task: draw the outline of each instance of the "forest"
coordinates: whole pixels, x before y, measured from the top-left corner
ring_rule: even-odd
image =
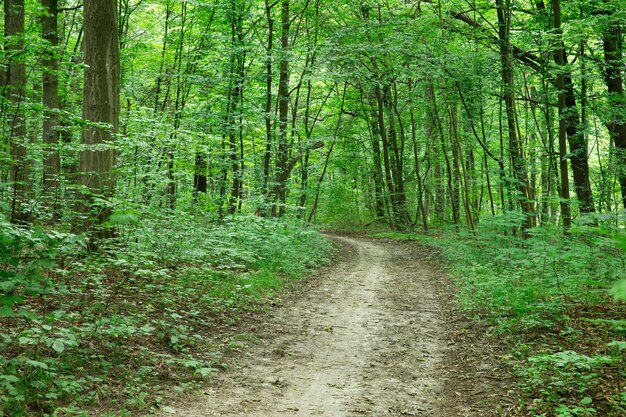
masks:
[[[625,60],[626,0],[2,0],[3,39],[0,48],[0,417],[196,415],[177,413],[176,397],[195,393],[233,370],[258,336],[252,324],[279,311],[324,277],[358,254],[386,273],[398,285],[418,271],[448,284],[437,309],[473,325],[457,334],[457,350],[479,343],[492,368],[504,374],[494,383],[508,402],[441,382],[457,401],[483,402],[472,414],[439,413],[432,416],[626,417],[626,64]],[[325,413],[329,416],[423,415],[393,407],[384,412],[371,407],[370,414]],[[413,255],[404,277],[376,256],[401,266]],[[413,308],[420,308],[420,291],[440,291],[414,285]],[[323,336],[341,337],[340,328],[324,324]]]

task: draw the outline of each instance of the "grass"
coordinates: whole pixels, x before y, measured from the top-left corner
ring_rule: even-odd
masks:
[[[9,293],[0,291],[0,302],[11,301],[0,318],[0,416],[86,416],[91,412],[112,417],[145,415],[160,408],[169,394],[192,389],[210,377],[215,370],[227,366],[223,355],[239,350],[246,335],[239,335],[238,323],[279,301],[284,288],[328,261],[332,247],[319,233],[292,221],[275,221],[249,216],[233,218],[221,225],[206,223],[201,219],[180,213],[175,217],[145,218],[138,224],[121,226],[117,242],[101,254],[85,254],[79,238],[39,232],[51,239],[21,235],[27,232],[2,233],[3,256],[12,256],[3,271],[22,280]],[[34,290],[37,281],[45,282],[45,290]]]
[[[389,231],[381,232],[371,233],[368,235],[375,238],[384,239],[389,239],[401,241],[417,241],[421,240],[419,235],[414,233],[405,232]]]

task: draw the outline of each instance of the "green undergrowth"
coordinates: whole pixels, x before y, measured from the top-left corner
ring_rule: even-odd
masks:
[[[566,237],[555,227],[534,228],[525,241],[509,233],[518,222],[504,216],[483,222],[476,232],[447,230],[433,235],[394,232],[372,235],[376,237],[420,241],[439,250],[457,284],[459,304],[469,316],[488,325],[492,336],[506,341],[510,351],[505,358],[518,377],[520,401],[517,416],[599,416],[614,417],[626,415],[626,305],[610,296],[623,297],[623,280],[626,276],[623,230],[610,225],[580,221]]]
[[[118,230],[116,241],[96,254],[87,252],[84,238],[52,231],[19,229],[2,220],[0,228],[0,416],[85,416],[89,415],[132,416],[147,414],[159,407],[166,393],[187,390],[196,386],[225,364],[222,358],[225,353],[239,349],[248,335],[238,334],[237,323],[274,303],[279,303],[283,288],[328,261],[332,247],[320,233],[292,220],[270,220],[252,216],[233,217],[218,225],[187,213],[178,213],[174,216],[148,216],[129,211],[115,213],[110,219]]]

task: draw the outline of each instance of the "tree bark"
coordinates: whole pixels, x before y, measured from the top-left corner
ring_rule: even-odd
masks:
[[[29,167],[27,159],[28,155],[26,132],[26,123],[22,107],[25,97],[25,90],[26,76],[25,65],[20,54],[24,46],[23,36],[24,32],[24,0],[5,0],[4,4],[5,34],[5,52],[8,56],[9,62],[5,78],[6,84],[5,93],[10,105],[7,116],[8,122],[8,138],[10,145],[11,160],[9,181],[13,188],[12,192],[11,213],[10,220],[15,223],[24,224],[30,222],[30,216],[25,206],[30,191],[29,182]]]
[[[606,127],[614,142],[618,179],[621,191],[623,207],[626,209],[626,96],[624,93],[623,76],[622,43],[622,30],[619,22],[610,20],[604,30],[602,35],[605,66],[604,77],[609,97],[611,108],[608,120],[606,122]]]
[[[565,73],[561,69],[557,77],[558,93],[559,131],[559,154],[560,166],[561,192],[560,196],[561,213],[563,221],[563,226],[566,231],[571,227],[571,212],[569,202],[569,180],[567,158],[567,145],[566,140],[567,132],[566,111],[567,113],[565,87],[566,78]],[[552,0],[552,4],[554,17],[554,26],[557,34],[561,35],[561,9],[560,0]],[[562,69],[565,65],[564,48],[558,48],[555,52],[555,61]]]
[[[43,96],[44,114],[42,131],[44,147],[44,162],[43,179],[44,193],[48,194],[52,200],[53,207],[58,206],[58,196],[60,168],[60,159],[58,149],[60,135],[59,126],[59,109],[60,105],[58,83],[58,61],[57,57],[59,41],[58,30],[58,0],[41,0],[43,12],[42,21],[42,38],[48,42],[43,62]]]
[[[375,88],[375,95],[377,107],[375,115],[378,123],[378,127],[382,142],[383,160],[386,186],[391,208],[390,225],[392,229],[396,229],[399,224],[399,212],[396,187],[392,168],[392,164],[389,149],[390,148],[385,120],[385,110],[383,93],[378,85]]]
[[[267,42],[265,62],[266,72],[265,76],[266,80],[265,101],[265,148],[263,156],[263,168],[262,193],[267,194],[270,189],[269,185],[270,177],[271,155],[273,142],[272,103],[273,67],[272,52],[273,54],[274,21],[272,14],[272,6],[268,0],[265,0],[265,13],[268,26]]]
[[[232,181],[231,194],[228,206],[228,214],[233,214],[237,211],[238,205],[241,201],[242,181],[242,175],[237,147],[237,133],[241,131],[242,125],[240,104],[240,100],[243,94],[243,88],[245,72],[245,55],[242,51],[243,45],[243,18],[236,1],[231,0],[231,39],[232,53],[230,65],[230,75],[231,79],[229,88],[226,121],[227,129],[229,140],[229,155],[231,163]]]
[[[287,147],[289,99],[289,51],[290,29],[290,4],[289,0],[281,0],[281,56],[279,65],[280,69],[278,94],[277,98],[278,102],[279,118],[279,137],[276,162],[276,181],[274,195],[275,200],[272,209],[272,215],[280,217],[285,213],[285,208],[287,189],[287,179],[283,180],[287,167],[288,151]]]
[[[119,80],[120,74],[116,0],[84,0],[84,42],[85,58],[83,115],[86,125],[83,129],[82,140],[84,147],[79,156],[79,183],[85,188],[86,192],[78,206],[78,211],[89,216],[77,225],[79,231],[88,231],[92,225],[103,223],[109,216],[109,208],[94,207],[92,197],[98,195],[108,197],[113,193],[116,180],[114,171],[116,157],[113,145],[118,128],[119,100]]]

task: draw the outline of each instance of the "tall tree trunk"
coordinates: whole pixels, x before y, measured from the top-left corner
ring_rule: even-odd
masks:
[[[11,154],[10,173],[9,181],[13,188],[11,208],[11,222],[24,224],[29,222],[30,216],[25,207],[30,189],[29,184],[29,172],[26,124],[23,108],[25,93],[26,74],[25,65],[20,54],[24,46],[24,0],[4,0],[5,52],[9,57],[9,63],[5,79],[7,86],[5,91],[10,107],[7,114],[8,122],[8,136]]]
[[[473,230],[475,227],[471,196],[470,195],[468,169],[463,153],[460,141],[459,128],[459,124],[457,114],[457,107],[456,103],[451,103],[450,108],[450,117],[451,131],[450,136],[453,155],[455,162],[455,168],[458,176],[457,181],[460,191],[467,223],[469,229]]]
[[[419,145],[417,139],[417,126],[414,109],[413,105],[411,103],[410,112],[411,136],[413,148],[414,164],[415,172],[417,183],[417,208],[421,218],[423,230],[427,232],[429,228],[428,223],[428,212],[425,204],[424,203],[424,190],[423,181],[421,173],[419,152]],[[426,121],[425,134],[428,138],[432,137],[434,129],[434,127],[431,120],[427,119]],[[412,88],[411,82],[409,79],[409,88]]]
[[[429,80],[426,86],[425,97],[427,103],[426,116],[426,125],[432,126],[430,141],[432,145],[432,151],[431,155],[435,158],[433,171],[435,215],[439,223],[442,224],[445,222],[445,193],[443,189],[443,178],[441,164],[441,151],[439,145],[439,134],[434,130],[439,130],[439,123],[438,119],[435,94],[433,81]]]
[[[563,220],[563,226],[566,231],[571,227],[571,212],[569,202],[569,180],[567,158],[567,147],[566,142],[567,128],[565,111],[566,113],[565,75],[563,71],[559,71],[557,78],[557,83],[559,91],[558,96],[559,126],[559,149],[561,189],[561,213]],[[558,34],[561,35],[561,9],[560,0],[552,0],[552,5],[554,17],[554,26]],[[555,53],[557,63],[561,68],[565,66],[564,48],[558,48]]]
[[[383,160],[386,186],[391,208],[390,219],[390,226],[394,229],[398,227],[399,223],[399,211],[397,197],[397,193],[394,178],[391,159],[389,149],[390,148],[385,120],[385,110],[383,94],[379,86],[375,86],[375,96],[377,105],[376,116],[378,127],[382,142]]]
[[[434,87],[431,81],[429,88],[432,90],[432,95],[427,92],[427,97],[431,102],[432,113],[439,135],[439,142],[446,166],[448,193],[450,200],[454,224],[459,224],[460,222],[459,206],[458,201],[458,192],[455,197],[454,187],[453,172],[445,140],[445,135],[442,124],[436,99],[434,95]],[[443,183],[442,186],[442,195],[443,193]]]
[[[271,157],[271,152],[273,143],[272,103],[273,67],[273,60],[272,56],[273,52],[274,22],[272,15],[272,9],[273,5],[270,4],[269,0],[265,0],[265,12],[268,28],[267,42],[265,62],[266,72],[265,109],[265,150],[263,156],[263,166],[262,193],[269,194],[269,189]]]
[[[341,121],[344,111],[345,102],[347,87],[347,83],[344,84],[340,109],[333,133],[333,137],[327,154],[325,158],[323,168],[319,178],[317,182],[315,196],[311,211],[306,222],[310,224],[316,212],[318,206],[321,186],[323,182],[329,163],[330,158],[332,154],[334,147],[337,141],[337,136],[341,125]]]
[[[622,198],[623,207],[626,209],[626,95],[624,94],[623,73],[623,50],[622,29],[619,21],[611,15],[606,27],[603,31],[602,35],[605,66],[604,76],[609,96],[609,101],[611,104],[611,110],[606,125],[610,135],[614,142],[616,158],[616,163]]]
[[[496,0],[498,23],[498,30],[500,42],[500,51],[502,78],[504,89],[504,102],[506,110],[508,126],[509,146],[509,150],[512,166],[513,175],[519,195],[521,208],[526,218],[524,228],[524,230],[532,228],[534,224],[534,216],[530,199],[529,187],[526,169],[523,158],[522,145],[520,138],[518,136],[517,119],[515,109],[515,87],[511,45],[509,36],[510,32],[511,11],[510,6],[510,0]]]
[[[277,152],[276,167],[276,180],[274,196],[275,200],[272,210],[272,215],[280,217],[285,213],[285,208],[287,189],[287,181],[285,174],[287,168],[288,152],[287,148],[289,99],[289,51],[290,29],[290,0],[281,0],[281,56],[279,65],[280,69],[278,96],[277,95],[279,114],[279,140]]]
[[[232,52],[230,67],[230,75],[229,102],[227,108],[226,121],[229,140],[229,153],[231,164],[232,179],[231,196],[228,205],[228,214],[234,214],[237,210],[238,206],[241,201],[242,181],[242,175],[237,147],[237,133],[241,133],[242,125],[240,103],[243,93],[243,88],[245,72],[245,55],[242,51],[243,45],[243,18],[242,13],[239,9],[236,0],[231,0],[231,40]],[[243,152],[241,145],[239,150]]]
[[[375,213],[377,219],[384,219],[385,213],[384,185],[383,180],[382,161],[380,143],[380,131],[378,123],[377,112],[373,112],[371,127],[371,141],[373,156],[373,168],[374,194]]]
[[[558,75],[556,82],[557,86],[564,94],[564,106],[563,117],[565,121],[565,128],[570,151],[569,158],[571,162],[574,184],[577,197],[580,202],[580,211],[584,213],[590,213],[595,211],[589,175],[589,168],[587,144],[584,133],[584,126],[581,122],[577,105],[575,89],[571,71],[567,70],[567,54],[563,41],[559,39],[559,45],[552,54],[555,64],[562,65],[563,87],[558,87]],[[539,0],[536,2],[538,10],[545,10],[545,4],[543,0]],[[558,60],[562,60],[562,64],[559,64]]]
[[[461,199],[465,200],[461,193],[461,182],[462,182],[460,162],[461,157],[459,156],[458,149],[455,142],[456,126],[456,117],[454,108],[454,104],[450,104],[449,113],[449,130],[448,135],[450,142],[452,157],[452,172],[449,172],[449,179],[450,191],[453,209],[455,224],[460,224],[460,217]]]
[[[405,141],[406,143],[404,129],[400,115],[400,111],[397,105],[397,96],[395,88],[393,90],[389,83],[385,90],[384,96],[387,109],[387,114],[389,122],[389,142],[393,151],[392,168],[394,179],[394,183],[396,187],[398,212],[398,218],[402,225],[407,225],[411,223],[406,201],[406,197],[404,183],[404,168],[403,170],[404,161],[403,152]],[[396,128],[396,117],[397,115],[398,128]],[[400,136],[400,145],[398,145],[398,136]]]
[[[48,195],[51,200],[53,211],[57,212],[60,197],[58,191],[59,187],[60,161],[58,146],[60,137],[59,122],[59,112],[58,65],[57,55],[59,42],[58,27],[58,0],[41,0],[43,12],[42,21],[42,36],[47,42],[45,54],[43,60],[43,98],[44,112],[42,133],[44,146],[44,158],[43,181],[44,193]]]
[[[176,208],[177,194],[176,196],[177,184],[175,173],[175,164],[176,150],[178,142],[177,140],[181,124],[187,96],[185,92],[186,87],[181,79],[190,72],[187,64],[184,75],[182,64],[185,46],[185,39],[187,19],[188,1],[183,1],[181,6],[179,38],[176,44],[174,63],[174,69],[176,84],[173,112],[173,129],[170,135],[170,139],[165,149],[165,154],[167,170],[167,184],[166,191],[168,207],[172,210]],[[167,89],[164,104],[168,102],[169,93],[171,88],[171,82],[167,82]]]
[[[119,78],[120,74],[116,0],[84,0],[84,45],[85,55],[83,117],[87,125],[83,128],[82,141],[86,148],[79,153],[79,183],[86,188],[87,193],[81,196],[83,200],[78,205],[78,211],[89,216],[77,225],[79,231],[88,231],[93,224],[101,224],[109,217],[109,209],[92,205],[92,197],[96,195],[110,196],[114,190],[116,177],[114,173],[115,159],[115,152],[113,145],[118,128],[119,98]],[[105,124],[110,126],[95,125],[93,124]]]

